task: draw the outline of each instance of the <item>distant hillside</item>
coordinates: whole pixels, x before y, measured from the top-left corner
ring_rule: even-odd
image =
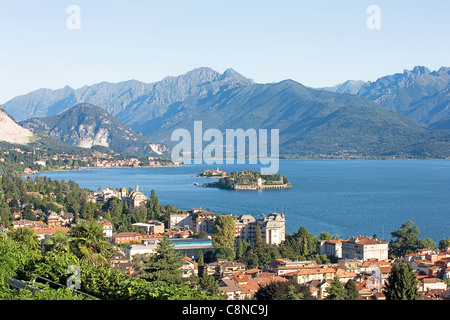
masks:
[[[21,122],[22,127],[35,131],[42,131],[47,133],[53,138],[68,145],[83,148],[91,148],[97,146],[109,148],[118,153],[125,153],[137,155],[159,155],[163,150],[160,145],[153,144],[147,138],[131,129],[128,125],[122,123],[109,114],[104,109],[88,104],[78,104],[59,115],[45,118],[34,118]]]
[[[247,128],[280,129],[280,154],[287,156],[310,157],[326,156],[349,151],[366,156],[387,156],[422,157],[428,155],[413,147],[419,142],[432,153],[450,156],[450,146],[446,144],[435,144],[435,138],[426,130],[406,117],[378,106],[369,100],[346,94],[339,94],[307,88],[293,81],[287,80],[276,84],[254,85],[248,89],[235,93],[232,99],[226,99],[227,91],[213,96],[210,100],[190,103],[189,107],[182,105],[165,118],[162,124],[149,134],[153,139],[170,145],[170,133],[177,128],[193,129],[192,119],[203,119],[204,131],[208,128],[217,128],[223,131],[228,128]]]
[[[356,95],[358,93],[362,86],[366,84],[367,82],[359,80],[347,80],[347,81],[341,84],[332,87],[328,87],[320,88],[320,90],[324,90],[337,93],[347,93]]]
[[[360,155],[366,157],[382,157],[392,155],[407,157],[435,157],[450,156],[450,149],[444,132],[438,135],[434,135],[403,115],[389,110],[380,103],[389,100],[391,90],[384,88],[381,82],[376,84],[351,81],[330,91],[311,89],[291,80],[267,84],[257,84],[229,68],[222,74],[209,68],[199,68],[177,77],[168,77],[159,82],[148,84],[133,80],[114,84],[104,82],[75,90],[68,87],[56,90],[41,89],[13,99],[4,106],[24,118],[34,114],[53,115],[44,123],[39,119],[33,119],[30,125],[47,131],[50,135],[72,144],[89,146],[96,144],[112,146],[112,141],[107,142],[106,136],[99,131],[92,132],[86,140],[82,130],[73,136],[68,133],[74,124],[67,118],[61,130],[56,125],[61,119],[62,113],[54,118],[57,113],[80,101],[97,105],[127,124],[134,130],[141,132],[151,140],[172,147],[175,143],[170,141],[172,132],[178,128],[192,130],[194,120],[203,120],[203,130],[214,127],[223,131],[227,129],[280,129],[280,154],[290,157],[326,157],[338,154]],[[416,90],[422,98],[433,99],[431,90],[407,88],[408,95],[412,96]],[[436,80],[436,90],[443,93],[445,75],[433,75],[428,78]],[[425,77],[425,71],[420,68],[404,76],[412,79]],[[359,86],[359,93],[373,87],[373,95],[366,94],[368,98],[340,92],[355,92]],[[409,111],[419,114],[422,108],[411,99]],[[402,85],[402,76],[397,75],[392,78],[381,80]],[[381,93],[377,100],[375,94],[377,87]],[[121,139],[121,151],[127,145]],[[416,83],[432,83],[423,79]],[[430,116],[434,111],[430,110],[426,113]],[[446,73],[444,68],[437,73]],[[119,133],[118,137],[127,136]]]
[[[4,104],[5,110],[19,122],[34,117],[47,117],[56,115],[79,103],[88,103],[101,107],[119,120],[132,126],[141,124],[148,120],[157,118],[169,112],[172,106],[191,99],[207,99],[210,94],[238,87],[253,85],[253,81],[246,78],[229,68],[222,74],[209,68],[198,68],[177,77],[169,76],[158,82],[152,83],[146,83],[134,80],[115,83],[104,82],[76,89],[67,86],[61,89],[54,90],[48,89],[40,89],[12,99]]]
[[[405,115],[423,126],[432,129],[438,127],[434,122],[444,121],[450,119],[450,68],[446,67],[442,67],[436,71],[431,71],[427,68],[422,66],[417,66],[410,70],[406,70],[402,73],[398,73],[382,77],[373,82],[355,82],[349,81],[333,87],[323,88],[321,89],[334,92],[347,92],[359,96],[367,98],[385,108]],[[353,91],[351,86],[353,83]]]
[[[27,144],[37,139],[36,138],[31,131],[23,128],[18,124],[0,107],[0,141],[2,141],[14,144]]]

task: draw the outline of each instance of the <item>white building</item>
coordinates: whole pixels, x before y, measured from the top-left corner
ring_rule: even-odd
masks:
[[[324,240],[320,241],[320,253],[321,255],[325,254],[328,256],[334,256],[338,258],[342,258],[342,243],[348,241],[348,239],[331,239],[329,240]]]
[[[263,241],[269,244],[278,245],[285,241],[285,215],[277,213],[273,213],[264,218],[256,219],[251,215],[242,215],[238,217],[234,217],[235,223],[235,237],[236,241],[240,239],[248,243],[253,244],[255,240],[256,229],[258,225],[261,232],[262,241]]]
[[[134,255],[139,254],[151,254],[156,252],[157,244],[155,243],[149,244],[151,243],[146,243],[148,244],[143,244],[131,245],[126,248],[126,257],[130,260],[132,260]]]
[[[347,259],[359,259],[365,261],[365,260],[374,259],[381,261],[388,259],[388,251],[389,253],[388,243],[380,240],[364,237],[352,237],[347,241],[342,243],[342,258]]]
[[[97,221],[97,222],[102,224],[103,228],[103,234],[106,236],[104,237],[111,238],[113,235],[113,227],[111,222],[105,219],[101,218]]]

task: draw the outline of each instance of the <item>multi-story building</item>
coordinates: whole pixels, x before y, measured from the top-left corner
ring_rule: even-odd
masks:
[[[285,274],[294,272],[299,270],[317,268],[320,266],[314,261],[302,261],[292,260],[285,258],[277,259],[273,262],[266,264],[267,271],[272,272],[277,276]]]
[[[128,192],[128,190],[124,187],[119,190],[116,190],[108,188],[104,190],[100,190],[95,192],[91,192],[89,195],[89,201],[94,202],[102,203],[106,203],[109,199],[113,198],[117,198],[121,199],[124,204],[126,203],[129,207],[137,207],[144,203],[149,199],[143,193],[139,191],[139,187],[137,185],[135,191]]]
[[[151,220],[153,221],[148,221],[148,223],[135,223],[131,225],[135,227],[139,230],[143,230],[146,234],[150,235],[155,234],[163,234],[164,232],[164,223],[161,222],[156,220]]]
[[[168,225],[169,229],[177,229],[190,230],[196,232],[203,232],[212,233],[217,215],[217,214],[209,211],[197,208],[181,212],[177,214],[170,214],[169,221]]]
[[[132,242],[141,243],[142,241],[142,236],[140,233],[134,232],[121,232],[123,233],[118,233],[113,235],[112,238],[112,243],[116,244]]]
[[[236,273],[243,273],[245,270],[245,264],[234,261],[229,261],[221,259],[218,259],[218,261],[213,263],[205,264],[205,270],[208,274],[214,276],[216,280],[229,276],[231,276]]]
[[[191,230],[192,228],[192,217],[189,213],[189,211],[183,211],[182,213],[170,214],[168,221],[168,228],[171,230],[178,229],[187,230]]]
[[[139,191],[139,186],[136,186],[135,191],[131,191],[127,196],[126,192],[124,195],[124,188],[122,188],[121,193],[122,200],[127,203],[129,207],[131,207],[135,208],[140,206],[140,205],[145,203],[148,199],[143,193]]]
[[[212,233],[214,229],[214,225],[217,217],[217,214],[206,210],[198,209],[193,209],[192,212],[192,230],[195,232],[203,232]]]
[[[278,245],[285,241],[285,215],[277,213],[273,213],[267,216],[257,219],[250,215],[234,216],[235,224],[235,241],[242,240],[254,245],[257,226],[260,228],[262,240],[263,241],[269,244]]]
[[[285,241],[285,218],[283,214],[273,213],[266,217],[256,220],[260,227],[262,239],[266,243],[274,245],[278,245]]]
[[[120,196],[119,192],[113,189],[108,188],[104,190],[100,190],[93,192],[90,196],[90,198],[92,202],[105,203],[110,199],[116,197],[120,197]]]
[[[328,256],[334,256],[338,258],[342,258],[342,243],[345,242],[349,241],[349,239],[332,239],[328,240],[324,240],[320,241],[320,253],[321,255],[325,254]]]
[[[293,279],[295,281],[300,284],[304,284],[315,280],[322,281],[333,280],[335,276],[336,272],[335,268],[326,267],[322,268],[312,268],[304,269],[292,272],[284,275],[284,277]]]
[[[140,254],[151,254],[155,253],[157,248],[157,244],[155,243],[148,243],[144,244],[137,244],[131,245],[126,248],[126,253],[125,253],[127,258],[132,261],[134,259],[133,256]]]
[[[254,216],[250,215],[242,215],[238,217],[234,216],[235,226],[235,235],[236,243],[239,239],[249,243],[253,243],[254,241],[256,230],[256,220]]]
[[[259,226],[261,233],[262,241],[270,244],[277,245],[281,244],[285,239],[285,215],[277,213],[273,213],[267,216],[257,219],[251,215],[232,216],[235,223],[235,243],[240,239],[254,245],[257,226]],[[171,230],[176,229],[191,230],[195,232],[203,232],[212,233],[214,229],[214,225],[217,217],[215,213],[201,209],[194,208],[194,209],[177,214],[170,214],[168,226]]]
[[[110,238],[113,236],[113,228],[112,223],[108,220],[104,219],[101,217],[96,221],[101,224],[102,224],[103,229],[103,233],[105,237]]]
[[[198,264],[193,259],[188,257],[183,257],[185,258],[182,258],[183,265],[181,267],[183,277],[187,277],[194,276],[198,275]]]
[[[388,243],[383,241],[371,238],[363,237],[352,237],[347,241],[342,243],[342,258],[347,259],[359,259],[364,261],[366,260],[375,259],[380,261],[388,259],[388,251],[389,253]]]

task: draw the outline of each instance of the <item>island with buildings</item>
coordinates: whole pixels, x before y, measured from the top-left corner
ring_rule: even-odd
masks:
[[[237,172],[233,172],[228,175],[221,177],[218,181],[210,183],[204,183],[202,187],[211,187],[232,190],[265,190],[288,189],[292,188],[291,184],[286,177],[279,174],[265,175],[261,174],[257,171],[251,171],[247,170],[245,171]]]
[[[195,174],[197,175],[194,175],[198,177],[211,178],[218,178],[225,177],[227,176],[227,172],[219,170],[219,168],[215,169],[217,170],[209,169],[204,170],[202,173]]]

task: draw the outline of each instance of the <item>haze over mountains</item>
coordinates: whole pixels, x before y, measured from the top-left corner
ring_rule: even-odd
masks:
[[[446,129],[449,121],[449,91],[450,68],[443,68],[433,72],[423,67],[416,67],[411,71],[384,77],[374,82],[350,81],[332,88],[312,89],[291,80],[268,84],[257,84],[229,68],[222,74],[209,68],[199,68],[177,77],[168,77],[156,83],[145,83],[134,80],[114,84],[105,82],[76,89],[66,87],[57,90],[41,89],[15,98],[4,104],[5,111],[20,121],[35,117],[52,117],[47,119],[34,119],[22,123],[28,128],[45,130],[61,141],[75,144],[84,143],[80,133],[74,138],[66,125],[50,129],[52,124],[70,116],[66,113],[55,116],[79,103],[86,103],[101,107],[120,121],[126,123],[134,130],[141,132],[152,141],[170,146],[174,144],[170,141],[171,133],[178,128],[193,129],[193,120],[203,120],[203,131],[208,128],[229,129],[280,129],[280,154],[292,156],[310,156],[337,153],[350,150],[365,156],[387,156],[392,155],[422,157],[437,156],[450,156],[449,139],[450,134],[446,130],[430,131],[425,129]]]

